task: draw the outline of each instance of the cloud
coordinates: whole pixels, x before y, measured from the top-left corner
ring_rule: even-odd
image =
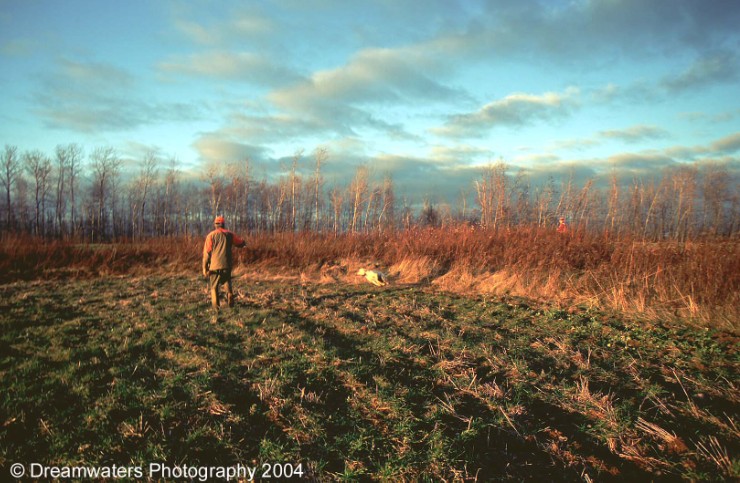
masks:
[[[708,151],[715,154],[730,154],[740,150],[740,132],[727,136],[722,138],[710,144]]]
[[[736,109],[734,110],[712,114],[705,112],[688,112],[680,114],[680,117],[691,122],[699,122],[697,121],[707,122],[713,124],[728,122],[740,117],[740,109]]]
[[[740,131],[723,137],[706,145],[688,146],[677,146],[671,147],[665,150],[666,154],[678,158],[686,160],[693,160],[698,156],[707,156],[714,157],[726,155],[730,155],[740,150]]]
[[[405,131],[400,122],[389,122],[388,110],[419,102],[437,102],[464,97],[464,93],[450,88],[428,76],[433,62],[419,53],[412,55],[408,51],[388,49],[368,49],[355,54],[346,64],[336,68],[317,71],[308,78],[303,78],[288,69],[273,64],[267,59],[252,54],[236,56],[224,54],[191,57],[191,61],[163,65],[166,69],[236,78],[243,76],[264,85],[277,87],[265,96],[262,110],[270,111],[269,115],[242,114],[231,116],[229,129],[257,135],[277,136],[266,132],[265,125],[282,133],[288,132],[292,135],[323,135],[354,136],[366,129],[378,131],[396,139],[415,139],[412,135]]]
[[[212,51],[203,53],[198,53],[161,62],[158,67],[161,72],[168,74],[175,73],[210,78],[242,81],[269,87],[292,84],[302,79],[300,75],[285,65],[278,64],[263,55],[246,52]]]
[[[590,101],[599,104],[606,104],[622,101],[633,103],[661,102],[679,94],[695,92],[700,92],[710,86],[730,83],[736,80],[740,71],[738,58],[735,54],[724,51],[719,53],[713,53],[705,55],[696,60],[681,73],[666,75],[658,80],[652,81],[640,79],[624,85],[619,85],[611,83],[601,88],[593,89],[588,92]]]
[[[659,172],[663,168],[676,164],[676,162],[671,156],[661,153],[622,153],[610,156],[598,163],[603,167],[624,172],[625,171],[636,174],[643,174]]]
[[[184,11],[178,12],[177,16],[173,22],[177,30],[183,34],[187,39],[196,44],[211,46],[221,46],[233,44],[242,44],[246,41],[252,41],[270,38],[277,29],[273,20],[257,12],[245,12],[235,8],[228,12],[220,12],[221,18],[225,18],[229,20],[212,20],[214,4],[209,4],[207,11],[194,12],[190,10],[191,5],[185,6]],[[197,20],[192,18],[197,16]]]
[[[507,174],[511,175],[519,172],[527,177],[525,180],[530,182],[530,193],[550,182],[554,182],[557,187],[562,183],[571,180],[576,187],[583,186],[589,180],[599,178],[599,173],[590,161],[578,160],[580,161],[571,161],[549,162],[522,167],[511,166]]]
[[[480,168],[472,167],[463,163],[459,163],[452,166],[420,157],[389,154],[380,154],[371,158],[369,165],[374,172],[381,176],[387,174],[391,176],[397,193],[410,196],[408,201],[412,203],[418,203],[424,198],[428,198],[434,202],[455,202],[460,196],[461,190],[470,188],[474,179],[480,175]]]
[[[519,165],[523,164],[528,165],[545,165],[547,164],[552,165],[556,163],[562,161],[560,157],[554,154],[550,153],[537,153],[533,154],[530,154],[518,156],[513,159],[513,164]]]
[[[515,2],[504,0],[493,0],[484,3],[482,13],[463,36],[458,36],[460,48],[466,47],[498,54],[502,53],[533,54],[557,62],[580,63],[584,61],[606,63],[623,57],[636,58],[682,53],[689,49],[697,52],[726,47],[729,38],[736,33],[736,25],[740,24],[740,10],[735,0],[720,0],[708,3],[692,0],[621,0],[607,1],[543,2],[539,0],[522,0]]]
[[[413,49],[367,49],[357,53],[342,67],[315,72],[311,78],[290,87],[276,90],[269,95],[269,99],[277,105],[286,109],[309,109],[329,103],[348,103],[359,105],[370,103],[377,104],[387,104],[422,100],[436,102],[464,97],[462,92],[450,88],[430,77],[428,72],[434,72],[435,64],[434,60],[425,56],[423,52]]]
[[[595,139],[566,139],[564,140],[558,141],[552,144],[552,150],[560,150],[562,149],[567,150],[573,149],[574,150],[584,150],[596,146],[602,143]]]
[[[512,94],[502,99],[488,103],[478,111],[472,113],[460,114],[449,117],[447,121],[443,127],[431,129],[436,134],[449,137],[470,137],[481,136],[493,128],[501,126],[517,126],[566,117],[578,106],[578,88],[569,88],[564,93],[549,92],[539,95],[520,93]]]
[[[202,135],[193,142],[193,147],[202,159],[207,163],[216,163],[227,164],[236,162],[242,160],[249,159],[258,163],[263,162],[268,158],[266,149],[264,147],[231,141],[216,134],[211,133]]]
[[[197,118],[199,109],[186,103],[173,103],[151,102],[140,97],[137,90],[137,83],[133,76],[110,64],[94,62],[84,62],[67,59],[61,59],[58,63],[55,71],[42,77],[40,87],[34,95],[34,110],[49,127],[88,133],[104,131],[130,130],[143,125],[154,124],[163,121],[185,121]]]
[[[325,125],[318,120],[311,118],[281,114],[267,115],[257,115],[240,113],[233,113],[227,118],[226,125],[220,130],[220,134],[237,139],[255,140],[253,142],[269,143],[289,139],[303,138],[330,131],[330,127]]]
[[[599,137],[606,139],[613,139],[629,143],[634,143],[645,140],[665,138],[669,136],[669,132],[656,126],[639,125],[623,129],[607,130],[598,132]]]
[[[456,145],[454,146],[432,146],[430,153],[431,159],[454,166],[470,164],[472,162],[494,158],[494,152],[489,149],[470,145]]]
[[[725,163],[734,171],[740,171],[740,159],[732,156],[740,149],[740,131],[720,138],[705,145],[689,146],[675,146],[660,150],[646,150],[638,152],[623,152],[603,157],[575,159],[558,159],[545,154],[527,158],[516,158],[512,164],[510,172],[525,163],[522,168],[530,177],[534,185],[543,183],[549,176],[557,181],[566,179],[573,173],[576,184],[582,184],[588,179],[595,179],[598,186],[604,186],[613,172],[622,182],[631,182],[632,178],[647,179],[661,175],[662,171],[686,164],[700,165],[708,161]]]
[[[220,36],[217,30],[213,29],[208,29],[207,27],[196,22],[182,19],[174,21],[175,27],[189,39],[193,42],[200,44],[210,45],[220,43]]]
[[[661,82],[661,86],[670,94],[685,92],[718,83],[736,80],[738,71],[737,58],[735,55],[728,52],[722,52],[698,60],[685,71],[679,75],[666,78]]]
[[[633,144],[656,139],[662,139],[670,137],[670,133],[664,129],[656,126],[644,125],[638,125],[627,128],[617,129],[603,130],[588,138],[580,139],[568,139],[562,140],[552,143],[550,149],[555,150],[575,150],[579,151],[598,146],[609,140],[615,140],[630,144]]]

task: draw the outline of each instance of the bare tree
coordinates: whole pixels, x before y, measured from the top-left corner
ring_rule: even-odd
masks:
[[[60,237],[65,237],[67,233],[68,223],[70,231],[74,234],[75,213],[75,195],[79,177],[82,152],[81,147],[75,144],[70,144],[66,145],[57,145],[55,151],[56,158],[55,169],[56,182],[55,199],[56,231]],[[69,220],[66,218],[69,211],[71,215]]]
[[[379,229],[389,229],[393,230],[395,226],[395,195],[393,181],[389,173],[384,178],[382,192],[382,208],[379,215],[378,223]]]
[[[121,162],[113,148],[108,147],[95,149],[91,155],[91,167],[93,179],[92,190],[92,198],[97,207],[92,225],[93,227],[93,241],[99,241],[104,240],[107,235],[108,213],[111,203],[112,197],[116,194],[112,192],[117,177],[119,173]]]
[[[685,240],[689,238],[692,230],[691,221],[694,210],[694,205],[696,186],[696,178],[697,172],[695,167],[691,166],[682,166],[673,172],[672,179],[674,192],[677,197],[675,213],[675,237],[681,240]]]
[[[725,166],[713,163],[706,166],[704,172],[703,192],[704,224],[714,236],[718,235],[723,222],[724,214],[724,206],[729,197],[729,183],[730,177]]]
[[[440,216],[438,211],[435,207],[433,202],[429,198],[425,198],[423,202],[423,207],[419,217],[419,221],[422,226],[429,227],[438,227],[440,224]]]
[[[164,188],[161,212],[162,221],[161,226],[161,232],[165,237],[173,233],[177,234],[177,223],[180,212],[178,208],[179,196],[180,175],[181,173],[178,167],[178,161],[176,157],[170,157],[169,166],[164,176]],[[186,209],[185,213],[186,219],[189,214],[190,209]],[[174,229],[170,228],[172,224],[176,225]],[[171,221],[174,217],[176,222]],[[186,199],[191,200],[192,196]]]
[[[668,214],[671,202],[670,191],[670,180],[666,174],[661,180],[657,187],[651,190],[652,194],[652,199],[647,212],[643,234],[643,238],[647,238],[651,222],[653,223],[652,232],[652,238],[659,239],[663,238],[669,235],[670,230],[668,220],[669,216]]]
[[[242,228],[244,231],[248,231],[250,227],[250,211],[249,202],[251,182],[250,175],[251,177],[250,168],[250,161],[249,157],[245,157],[244,161],[244,190],[243,199],[244,219],[244,223]]]
[[[17,152],[17,147],[5,144],[0,175],[0,181],[5,189],[6,193],[6,229],[10,230],[14,221],[11,200],[11,192],[18,178],[21,174],[21,168]]]
[[[134,238],[142,238],[144,235],[144,224],[146,215],[145,211],[147,202],[147,198],[154,183],[155,183],[157,175],[157,166],[159,162],[154,152],[150,151],[145,154],[144,158],[140,164],[140,169],[136,177],[133,181],[133,186],[136,197],[132,219],[132,230]]]
[[[510,203],[512,207],[514,222],[518,224],[524,224],[531,221],[530,179],[523,169],[519,169],[516,174],[510,192]]]
[[[550,220],[550,206],[556,193],[553,177],[548,177],[548,178],[544,186],[540,187],[536,192],[537,221],[537,225],[541,227],[547,226]]]
[[[292,159],[289,182],[290,186],[291,217],[290,222],[291,231],[296,232],[296,224],[298,204],[297,195],[300,188],[299,185],[301,181],[297,173],[297,168],[298,162],[303,155],[303,149],[299,149],[294,154]]]
[[[57,145],[55,150],[56,156],[56,181],[55,204],[56,226],[57,232],[59,237],[64,237],[64,217],[66,210],[66,188],[65,184],[68,165],[68,153],[65,147]]]
[[[616,171],[613,171],[610,177],[610,187],[608,203],[607,226],[608,224],[610,233],[614,233],[619,227],[620,210],[619,201],[620,192],[618,179],[617,176]]]
[[[492,223],[493,217],[493,170],[491,164],[484,169],[480,180],[475,180],[474,185],[476,192],[476,200],[480,208],[480,225],[485,228],[489,227]]]
[[[363,205],[366,201],[368,190],[368,184],[369,172],[367,166],[362,166],[357,167],[354,179],[352,181],[349,188],[352,205],[352,215],[350,228],[353,233],[357,231],[358,225],[363,209]]]
[[[588,179],[585,183],[578,196],[574,209],[574,216],[573,220],[584,229],[587,229],[589,224],[589,216],[591,212],[590,206],[591,194],[593,183],[593,179]]]
[[[508,167],[504,162],[500,161],[488,165],[484,168],[480,179],[474,182],[477,198],[476,198],[481,210],[481,216],[480,220],[481,226],[488,228],[490,227],[495,229],[499,224],[507,224],[506,219],[509,211],[508,204],[508,184],[506,174]]]
[[[222,211],[226,213],[231,221],[229,223],[233,226],[239,226],[241,222],[242,212],[240,208],[241,195],[243,188],[242,175],[243,173],[239,165],[235,163],[231,163],[226,166],[226,180],[230,181],[224,188],[224,208]]]
[[[509,209],[507,204],[508,198],[508,185],[506,173],[508,167],[504,162],[500,161],[492,165],[492,178],[496,201],[496,205],[493,223],[494,229],[507,224],[508,220],[508,215]]]
[[[460,193],[458,200],[459,200],[458,207],[458,215],[459,219],[463,221],[467,221],[468,213],[467,214],[468,206],[468,199],[470,195],[470,191],[465,188],[461,188]]]
[[[34,234],[38,236],[45,236],[45,226],[46,200],[50,189],[49,180],[52,169],[52,165],[51,160],[40,151],[37,150],[24,153],[24,163],[27,171],[32,177],[34,185],[35,216],[34,217]]]
[[[570,171],[567,181],[563,181],[559,200],[555,211],[559,217],[572,217],[573,215],[572,210],[571,212],[573,201],[572,203],[573,180],[573,170]]]
[[[373,221],[377,219],[380,208],[380,203],[382,194],[380,186],[374,185],[372,189],[369,193],[369,197],[366,204],[365,214],[363,223],[363,227],[366,232],[371,230]]]
[[[405,195],[402,199],[403,203],[401,218],[401,222],[405,230],[410,229],[413,224],[413,211],[411,207],[411,202]]]
[[[324,147],[318,147],[315,152],[315,159],[316,163],[314,179],[314,188],[313,192],[314,196],[314,207],[315,219],[314,228],[317,233],[321,231],[320,217],[321,209],[321,193],[323,181],[321,175],[321,170],[322,164],[326,162],[329,154],[327,149]]]
[[[82,147],[76,144],[70,144],[66,146],[67,181],[69,194],[70,214],[70,222],[71,234],[74,238],[77,232],[77,214],[76,195],[80,177],[83,153]]]
[[[215,217],[221,208],[221,204],[224,188],[224,178],[221,172],[221,166],[214,162],[206,164],[203,175],[203,179],[209,183],[209,202],[211,210],[211,216]]]
[[[335,185],[330,192],[330,197],[333,210],[333,231],[335,236],[339,235],[339,231],[341,226],[340,219],[343,203],[344,201],[343,190]]]

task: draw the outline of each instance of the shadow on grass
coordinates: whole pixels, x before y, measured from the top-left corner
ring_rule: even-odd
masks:
[[[418,441],[412,445],[415,455],[410,460],[433,461],[438,450],[429,438],[429,434],[442,433],[445,464],[453,468],[461,468],[483,480],[503,478],[560,480],[571,481],[580,475],[577,469],[566,462],[558,460],[540,446],[535,438],[522,436],[509,427],[500,413],[477,398],[459,391],[440,380],[438,372],[428,366],[419,364],[409,355],[396,353],[392,359],[381,363],[377,354],[366,348],[367,341],[347,335],[336,329],[291,311],[283,313],[289,322],[307,332],[320,335],[325,345],[333,350],[340,359],[362,359],[362,365],[356,364],[348,370],[367,388],[375,387],[375,376],[381,376],[402,392],[405,410],[417,416],[409,425],[410,436]],[[576,428],[585,425],[585,418],[533,399],[526,402],[530,420],[526,422],[534,432],[543,427],[554,426],[575,438],[582,450],[578,456],[584,460],[597,458],[602,466],[614,468],[619,477],[638,477],[645,479],[651,476],[632,463],[612,454],[607,448],[595,441],[580,437]],[[361,456],[366,467],[374,471],[379,471],[394,452],[394,447],[385,440],[383,434],[376,432],[372,447],[383,446],[381,454],[366,453]],[[327,412],[349,420],[358,417],[346,403],[327,407]],[[315,456],[330,460],[329,469],[338,470],[344,467],[346,455],[330,455],[314,450]],[[326,427],[327,437],[336,444],[347,427]],[[431,409],[441,401],[449,401],[454,410],[447,412]],[[360,423],[371,430],[377,426],[377,422],[366,419]],[[418,339],[408,337],[410,343],[419,343]]]

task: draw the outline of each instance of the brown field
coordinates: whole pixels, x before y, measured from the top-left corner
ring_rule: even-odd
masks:
[[[548,229],[520,228],[494,231],[460,226],[446,229],[425,228],[398,232],[334,236],[311,233],[248,236],[248,248],[237,252],[237,274],[248,273],[294,281],[358,283],[354,274],[359,266],[376,266],[387,272],[394,282],[427,284],[444,291],[468,294],[517,295],[569,308],[579,306],[607,308],[653,320],[674,320],[737,332],[740,327],[740,240],[724,238],[708,238],[685,242],[672,241],[650,242],[628,237],[617,238],[577,232],[562,236]],[[43,242],[33,238],[5,238],[0,256],[0,280],[5,282],[18,279],[84,277],[109,274],[191,272],[198,273],[202,243],[200,238],[154,239],[143,242],[89,245],[60,242]]]

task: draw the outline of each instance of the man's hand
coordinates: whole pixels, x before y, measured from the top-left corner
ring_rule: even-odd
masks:
[[[203,276],[207,278],[208,276],[208,271],[205,269],[203,269]]]

